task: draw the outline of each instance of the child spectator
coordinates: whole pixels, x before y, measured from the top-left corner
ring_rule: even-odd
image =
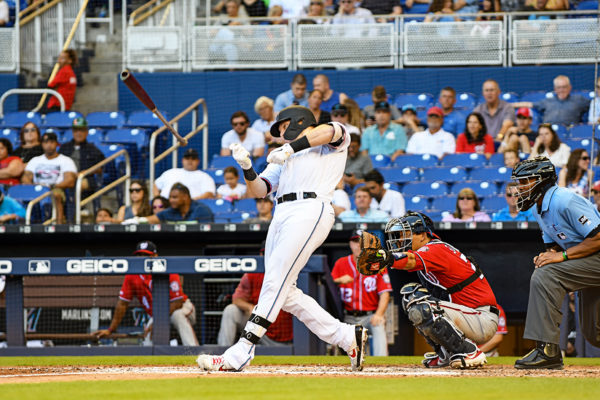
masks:
[[[96,212],[95,223],[103,225],[107,224],[111,224],[114,222],[113,219],[113,215],[111,211],[106,208],[101,208]]]
[[[224,176],[225,184],[218,187],[217,192],[217,198],[222,198],[226,200],[231,201],[238,200],[244,198],[246,194],[246,185],[239,183],[239,174],[237,168],[230,166],[224,169]]]
[[[152,215],[156,215],[157,213],[166,209],[170,206],[168,199],[162,196],[156,196],[151,200]]]

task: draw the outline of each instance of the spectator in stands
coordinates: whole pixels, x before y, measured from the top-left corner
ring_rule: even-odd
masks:
[[[274,103],[273,100],[265,96],[260,96],[256,101],[254,107],[256,113],[261,117],[253,122],[251,128],[259,132],[262,132],[265,137],[265,141],[268,143],[272,141],[273,139],[270,134],[270,129],[271,125],[275,122],[275,115],[273,107]]]
[[[159,212],[168,208],[169,206],[169,200],[166,198],[162,196],[157,196],[152,199],[151,203],[152,215],[156,215]]]
[[[264,277],[264,273],[245,273],[242,277],[232,297],[232,304],[227,305],[223,311],[217,341],[218,346],[229,346],[233,345],[247,322],[253,310],[257,303],[262,286]],[[270,325],[265,335],[263,335],[259,343],[262,345],[281,345],[290,344],[293,339],[293,322],[291,314],[281,311],[274,322]]]
[[[490,222],[491,220],[488,214],[481,211],[479,200],[473,190],[469,188],[463,188],[459,193],[457,197],[456,208],[455,212],[451,214],[449,213],[443,216],[442,221],[445,222]]]
[[[61,52],[58,58],[59,69],[58,72],[52,80],[48,83],[48,87],[54,89],[63,97],[65,104],[65,110],[70,110],[72,106],[76,92],[77,80],[72,67],[77,65],[77,55],[75,50],[69,49]],[[47,103],[47,111],[60,111],[60,101],[53,95]]]
[[[0,0],[0,27],[3,27],[7,25],[10,21],[9,7],[7,2],[4,0]]]
[[[417,115],[416,108],[411,104],[406,104],[402,106],[402,115],[400,119],[400,123],[405,129],[408,138],[410,139],[415,132],[419,132],[425,130],[426,128],[421,122]]]
[[[84,117],[78,117],[73,120],[72,125],[73,138],[68,142],[63,144],[60,148],[59,153],[69,157],[74,161],[78,171],[83,171],[87,170],[105,159],[104,155],[94,144],[87,141],[88,131],[88,124]],[[94,191],[99,187],[98,182],[101,178],[101,169],[99,168],[95,173],[84,178],[82,182],[82,189],[85,191]]]
[[[591,191],[593,198],[594,204],[596,208],[596,209],[600,211],[600,181],[596,181]]]
[[[348,109],[348,120],[349,124],[357,127],[361,132],[365,126],[365,121],[364,116],[357,102],[351,98],[347,98],[342,104]]]
[[[454,136],[450,133],[442,129],[443,121],[443,111],[438,107],[434,106],[429,109],[427,113],[427,121],[428,129],[423,131],[414,133],[408,142],[406,150],[407,154],[432,154],[441,159],[447,154],[451,154],[455,153],[456,144]]]
[[[569,4],[569,0],[526,0],[524,11],[558,11],[569,10],[570,6]]]
[[[505,313],[502,307],[497,304],[497,307],[499,312],[497,332],[489,341],[481,345],[479,345],[479,349],[486,354],[486,357],[499,357],[498,347],[502,341],[504,336],[508,333]]]
[[[332,206],[334,210],[335,215],[337,216],[343,212],[351,209],[350,199],[347,192],[344,189],[344,183],[342,178],[334,190],[332,201]]]
[[[582,121],[582,116],[589,108],[590,101],[581,95],[571,95],[572,86],[568,77],[564,75],[559,75],[553,80],[555,96],[549,98],[545,98],[535,103],[529,102],[522,102],[514,103],[514,107],[521,107],[534,108],[540,112],[544,123],[569,125],[576,124]]]
[[[307,82],[305,76],[301,73],[294,75],[291,84],[291,89],[281,93],[276,98],[274,108],[275,113],[279,112],[283,109],[291,105],[299,105],[308,107],[308,97],[309,95],[306,91]]]
[[[346,129],[346,134],[356,134],[360,135],[360,129],[356,126],[349,124],[349,112],[348,108],[344,105],[338,103],[332,107],[331,116],[332,121],[342,123]]]
[[[247,14],[251,17],[263,17],[267,15],[267,7],[263,0],[242,0],[241,4],[244,8]]]
[[[220,25],[229,26],[246,24],[248,15],[245,8],[240,7],[240,0],[227,0],[221,1],[214,7],[216,12],[219,5],[220,7],[217,12],[222,12],[225,8],[225,13],[221,14],[218,23]]]
[[[269,8],[276,6],[280,6],[283,10],[283,18],[290,18],[301,17],[304,11],[309,5],[309,0],[269,0]]]
[[[394,190],[384,188],[384,178],[378,170],[374,169],[365,175],[365,186],[369,191],[372,197],[371,208],[386,212],[390,217],[395,218],[402,217],[405,213],[405,202],[402,194]]]
[[[21,182],[25,184],[40,184],[51,188],[56,205],[58,223],[65,223],[64,210],[63,206],[66,199],[64,189],[73,188],[76,182],[77,170],[76,166],[72,159],[57,152],[58,142],[56,134],[52,132],[46,132],[42,137],[42,146],[45,154],[32,158],[27,165],[24,173]]]
[[[112,320],[108,329],[100,330],[92,333],[98,338],[107,337],[116,331],[126,313],[129,304],[135,296],[142,305],[149,316],[153,316],[152,275],[139,275],[126,275],[119,294],[119,299],[115,308]],[[176,274],[169,274],[169,305],[170,321],[177,331],[184,346],[199,346],[193,327],[196,322],[196,311],[192,302],[183,291],[180,276]],[[143,241],[138,243],[133,254],[139,257],[158,257],[157,246],[151,241]],[[146,334],[151,331],[152,322],[145,328]]]
[[[13,222],[16,222],[20,219],[25,219],[26,215],[26,211],[24,207],[16,200],[5,194],[1,186],[0,187],[0,225]]]
[[[504,12],[508,12],[521,11],[522,7],[522,1],[520,0],[501,0],[501,10]]]
[[[153,191],[154,196],[160,195],[168,199],[172,187],[177,182],[181,183],[189,189],[193,200],[208,199],[215,197],[216,186],[214,180],[206,173],[198,169],[200,161],[198,153],[194,148],[189,148],[183,153],[182,164],[182,168],[176,168],[170,169],[162,173],[160,177],[155,181]]]
[[[388,101],[388,96],[386,90],[384,86],[379,85],[374,87],[371,94],[373,103],[364,107],[363,111],[365,115],[366,121],[366,125],[370,126],[375,124],[375,104]],[[390,105],[391,115],[393,121],[398,122],[402,116],[398,108],[394,105]]]
[[[394,16],[402,14],[402,8],[399,0],[363,0],[361,3],[361,7],[369,10],[372,14],[377,16],[384,15]],[[383,23],[389,21],[385,18],[378,18],[377,22]]]
[[[404,4],[407,9],[411,9],[412,8],[414,4],[431,4],[432,0],[405,0],[405,2]]]
[[[225,183],[217,188],[217,198],[222,198],[229,201],[233,201],[241,199],[245,197],[246,193],[246,185],[239,183],[239,174],[238,169],[232,166],[229,166],[224,169],[223,174]]]
[[[595,97],[590,103],[588,114],[588,124],[600,124],[600,76],[596,81],[595,93]]]
[[[0,138],[0,185],[5,185],[10,186],[19,184],[25,167],[21,159],[17,156],[13,155],[13,150],[12,143],[7,138]]]
[[[464,114],[463,114],[454,108],[456,101],[456,90],[448,86],[443,88],[440,92],[438,100],[439,103],[444,115],[444,122],[442,128],[447,132],[457,135],[465,130]]]
[[[340,288],[341,300],[344,306],[344,322],[353,325],[361,325],[367,328],[372,338],[372,356],[388,356],[388,351],[385,324],[385,313],[387,309],[392,289],[389,276],[385,269],[379,274],[372,276],[366,276],[359,273],[356,266],[358,257],[361,252],[360,239],[362,231],[353,231],[349,241],[349,246],[352,254],[340,258],[336,261],[331,274],[334,281]]]
[[[367,223],[372,222],[386,222],[390,219],[388,213],[371,207],[372,197],[369,190],[365,187],[358,187],[355,192],[355,209],[345,211],[339,214],[338,217],[342,222],[363,222]]]
[[[332,107],[337,103],[343,104],[348,97],[346,94],[337,92],[331,89],[329,79],[326,75],[322,74],[317,74],[313,79],[313,89],[317,89],[321,92],[323,96],[322,98],[321,109],[325,111],[330,112]]]
[[[565,168],[562,168],[558,177],[558,186],[565,187],[574,192],[586,198],[589,198],[589,188],[591,187],[592,179],[592,170],[590,167],[590,157],[588,152],[584,149],[579,148],[572,151],[569,157]]]
[[[351,140],[348,149],[348,154],[343,179],[345,184],[352,190],[357,184],[364,182],[365,175],[373,169],[371,158],[367,155],[361,152],[360,153],[361,141],[361,137],[356,134],[350,134]]]
[[[405,152],[407,144],[407,137],[404,129],[401,125],[391,122],[391,110],[388,102],[380,102],[375,105],[375,119],[376,124],[369,127],[364,131],[362,138],[362,145],[361,149],[365,155],[371,155],[382,154],[390,157],[392,161]]]
[[[255,224],[260,223],[270,223],[273,217],[272,213],[274,205],[272,198],[268,196],[264,198],[256,198],[257,217],[252,217],[245,220],[244,219],[244,223],[251,223]]]
[[[233,129],[232,129],[224,133],[221,140],[221,156],[230,156],[231,154],[230,145],[234,143],[240,143],[245,149],[249,151],[252,157],[260,157],[264,155],[265,141],[265,137],[263,133],[249,127],[250,121],[246,113],[242,111],[237,111],[229,118]]]
[[[479,10],[479,0],[456,0],[453,5],[455,11],[460,14],[476,14]],[[470,20],[474,19],[474,16],[469,16],[471,17],[463,18]]]
[[[460,18],[455,14],[456,12],[453,8],[453,0],[433,0],[427,12],[428,12],[424,22],[449,22],[460,21]],[[447,34],[445,27],[438,30],[438,34],[442,30]]]
[[[113,215],[111,211],[109,209],[105,208],[99,208],[96,213],[95,222],[95,224],[102,225],[111,224],[117,222],[113,220]]]
[[[310,92],[308,99],[308,107],[311,111],[317,120],[317,124],[323,124],[331,122],[331,116],[329,112],[322,109],[321,107],[323,95],[321,91],[317,89],[315,89]]]
[[[338,0],[339,7],[338,12],[330,23],[335,24],[371,24],[376,23],[372,13],[367,9],[355,6],[355,0]]]
[[[131,180],[129,191],[130,203],[129,207],[124,205],[119,208],[116,219],[113,221],[116,223],[120,223],[125,220],[135,217],[145,217],[153,214],[149,199],[149,193],[147,185],[143,180]]]
[[[540,156],[547,157],[555,167],[562,168],[567,164],[571,150],[569,146],[561,142],[558,136],[550,124],[544,123],[538,127],[538,135],[534,144],[530,155],[530,159]]]
[[[36,124],[32,122],[26,122],[20,130],[20,146],[14,151],[14,155],[20,157],[25,164],[33,158],[43,154],[43,150],[41,144],[41,136],[40,131]]]
[[[268,11],[268,15],[267,16],[272,19],[268,22],[273,25],[282,24],[287,24],[288,20],[281,18],[283,15],[283,9],[282,7],[278,5],[273,5],[275,6],[270,7]]]
[[[483,21],[502,20],[502,16],[490,16],[487,14],[494,13],[502,12],[501,7],[500,0],[482,0],[481,3],[476,20],[479,21]]]
[[[325,17],[327,14],[324,1],[322,0],[310,0],[310,4],[307,12],[302,16],[306,19],[312,21],[317,24],[322,24],[327,23],[327,20],[321,17]]]
[[[509,149],[504,152],[504,163],[505,167],[509,168],[512,170],[516,164],[520,161],[519,155],[517,151],[513,149]]]
[[[481,114],[484,118],[488,132],[495,140],[499,141],[503,140],[504,136],[509,128],[514,125],[515,119],[514,107],[509,103],[500,99],[501,92],[498,83],[492,79],[488,79],[483,84],[483,95],[485,102],[477,106],[473,111]]]
[[[529,154],[531,151],[531,145],[536,141],[537,133],[531,129],[532,119],[531,109],[522,107],[517,110],[516,120],[517,125],[508,129],[504,138],[497,152],[504,152],[509,149],[511,149]]]
[[[484,154],[488,160],[495,151],[493,138],[488,134],[484,119],[482,115],[476,112],[471,112],[466,119],[466,131],[458,136],[456,142],[456,153],[471,153]]]
[[[492,215],[492,221],[497,222],[526,221],[535,221],[535,218],[532,213],[531,209],[524,211],[519,211],[517,208],[517,194],[516,190],[517,182],[510,182],[506,185],[505,192],[505,198],[507,206]]]

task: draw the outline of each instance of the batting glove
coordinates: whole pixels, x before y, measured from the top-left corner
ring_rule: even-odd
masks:
[[[234,143],[229,146],[232,153],[232,155],[235,160],[240,166],[244,170],[250,169],[252,167],[252,163],[250,159],[250,153],[239,143]]]
[[[282,146],[274,150],[268,155],[267,160],[268,163],[272,163],[284,165],[285,161],[294,153],[294,151],[288,142]]]

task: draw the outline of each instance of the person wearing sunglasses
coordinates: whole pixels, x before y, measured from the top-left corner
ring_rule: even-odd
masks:
[[[565,187],[582,196],[587,198],[589,195],[589,190],[592,180],[592,171],[590,167],[590,157],[588,152],[584,149],[576,149],[571,152],[565,168],[561,169],[558,179],[558,185],[561,187]]]
[[[532,210],[522,211],[517,210],[517,195],[516,188],[517,184],[515,182],[511,182],[506,185],[505,192],[505,198],[507,206],[492,215],[492,222],[504,222],[527,221],[536,221],[531,211]]]
[[[443,216],[442,222],[490,222],[491,220],[488,214],[481,211],[479,200],[473,190],[469,188],[463,188],[458,195],[456,203],[456,209],[454,213],[448,213]]]
[[[20,157],[24,163],[26,163],[33,158],[43,154],[43,150],[41,144],[41,134],[39,129],[35,123],[31,122],[26,122],[20,130],[20,146],[14,151],[14,155]]]
[[[118,223],[136,216],[141,217],[152,215],[152,210],[150,206],[149,195],[147,187],[145,182],[141,180],[132,180],[129,191],[130,201],[131,205],[127,206],[123,205],[119,209],[114,223]]]
[[[152,214],[155,215],[159,212],[169,208],[169,200],[166,198],[162,196],[157,196],[153,198],[151,202],[151,206]]]
[[[231,116],[230,121],[232,129],[224,133],[221,140],[221,147],[220,156],[231,156],[231,150],[228,148],[235,143],[239,143],[250,153],[252,157],[261,157],[264,155],[265,145],[265,138],[264,134],[250,127],[250,121],[247,115],[244,111],[236,111]]]

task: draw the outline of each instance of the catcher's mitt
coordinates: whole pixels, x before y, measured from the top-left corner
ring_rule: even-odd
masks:
[[[357,262],[357,268],[360,273],[364,275],[375,275],[393,264],[394,258],[392,254],[386,250],[382,248],[379,238],[369,232],[363,231],[360,238],[360,244],[361,250]]]

